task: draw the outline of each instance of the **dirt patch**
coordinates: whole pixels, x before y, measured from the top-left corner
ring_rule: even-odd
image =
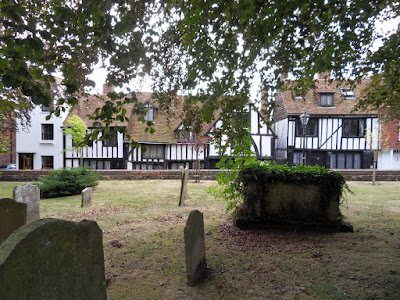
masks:
[[[242,230],[234,226],[232,222],[225,222],[218,227],[218,232],[222,233],[220,240],[223,240],[226,245],[240,251],[247,251],[249,250],[273,254],[285,252],[297,252],[314,251],[325,247],[316,239],[316,235],[312,235],[304,233],[288,232],[283,232],[278,234],[264,229],[256,229]]]

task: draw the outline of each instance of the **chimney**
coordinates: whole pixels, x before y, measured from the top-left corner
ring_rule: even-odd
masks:
[[[103,86],[103,95],[107,95],[109,93],[114,91],[115,90],[115,86],[108,83],[105,83]]]
[[[321,73],[320,74],[319,72],[317,76],[318,80],[330,80],[331,78],[331,71],[326,71]]]

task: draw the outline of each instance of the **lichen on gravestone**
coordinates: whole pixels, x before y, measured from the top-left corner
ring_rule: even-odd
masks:
[[[107,299],[104,266],[104,257],[102,241],[102,232],[95,221],[84,220],[79,223],[68,221],[52,219],[42,219],[23,226],[14,232],[0,247],[0,299],[101,299]]]
[[[38,186],[31,184],[25,184],[20,186],[16,186],[13,191],[13,196],[14,200],[18,202],[27,204],[27,223],[41,219],[40,218],[40,190]]]

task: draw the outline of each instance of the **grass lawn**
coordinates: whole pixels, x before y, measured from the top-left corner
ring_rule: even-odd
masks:
[[[216,182],[189,183],[188,189],[189,197],[184,207],[178,207],[179,181],[154,181],[101,181],[93,194],[93,205],[87,208],[80,208],[80,196],[41,200],[41,216],[78,221],[85,219],[94,219],[103,230],[106,276],[109,281],[107,292],[110,299],[400,299],[400,182],[379,182],[375,187],[366,182],[349,182],[350,187],[355,194],[349,195],[341,210],[354,227],[355,233],[279,232],[255,230],[242,231],[232,227],[225,214],[225,201],[215,199],[206,190]],[[211,276],[200,286],[188,287],[186,283],[183,231],[188,214],[193,208],[204,212],[206,237],[207,261],[212,270]],[[0,197],[12,197],[13,187],[22,183],[0,182]]]

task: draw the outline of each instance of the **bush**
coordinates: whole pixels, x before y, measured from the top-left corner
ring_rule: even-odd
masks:
[[[98,185],[99,176],[88,168],[76,168],[72,169],[62,169],[58,170],[50,171],[48,175],[43,177],[40,182],[36,183],[39,187],[42,198],[51,198],[67,196],[71,195],[80,194],[83,189],[87,187],[93,187]]]

